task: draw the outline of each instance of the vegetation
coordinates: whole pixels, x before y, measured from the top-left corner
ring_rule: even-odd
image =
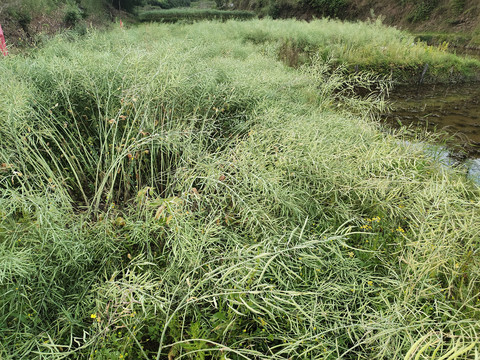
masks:
[[[310,0],[310,5],[323,16],[338,17],[343,14],[350,3],[350,0]]]
[[[373,23],[343,23],[339,21],[322,20],[313,22],[314,25],[294,21],[264,22],[250,22],[248,30],[241,33],[243,39],[252,43],[274,46],[279,57],[283,59],[287,64],[295,67],[309,62],[312,57],[318,56],[337,65],[343,65],[352,71],[359,70],[369,70],[386,75],[391,75],[395,81],[404,82],[416,82],[426,63],[430,65],[427,81],[434,82],[474,78],[478,76],[479,61],[472,59],[462,59],[448,53],[445,46],[435,47],[428,46],[424,43],[417,43],[412,35],[383,25],[380,20]]]
[[[412,13],[410,13],[407,19],[411,22],[415,22],[428,20],[431,14],[438,5],[439,1],[437,0],[424,0],[417,3]]]
[[[145,0],[103,0],[105,1],[110,5],[117,8],[117,9],[122,10],[131,11],[137,6],[143,5]]]
[[[216,0],[217,7],[222,8],[227,8],[231,5],[241,9],[250,9],[257,10],[260,14],[267,15],[274,17],[291,17],[291,15],[300,12],[304,12],[313,11],[317,16],[340,17],[345,18],[345,11],[351,2],[350,0],[267,0],[236,0],[232,1],[222,0]]]
[[[379,0],[364,1],[360,0],[337,0],[331,1],[317,0],[216,0],[217,8],[230,8],[231,4],[237,9],[253,10],[261,16],[269,16],[275,18],[291,18],[310,19],[324,17],[366,21],[366,20],[379,17],[384,19],[385,23],[418,32],[429,32],[444,33],[451,35],[461,33],[469,39],[464,45],[478,48],[480,44],[480,20],[479,16],[480,8],[478,1],[466,0],[424,0],[420,1],[406,0],[397,1]]]
[[[60,8],[74,8],[87,14],[100,11],[104,11],[106,6],[110,6],[125,10],[131,11],[136,6],[142,5],[144,1],[142,0],[79,0],[4,0],[0,6],[0,15],[3,13],[7,15],[16,14],[28,14],[29,18],[54,11]]]
[[[374,359],[467,359],[477,352],[480,329],[479,265],[480,191],[459,169],[444,169],[420,148],[381,131],[373,120],[374,114],[385,107],[382,97],[390,85],[379,74],[362,70],[367,61],[355,73],[349,68],[374,48],[384,63],[420,60],[435,64],[448,61],[459,73],[476,65],[411,41],[407,34],[375,24],[347,24],[326,20],[303,23],[292,21],[253,20],[186,24],[146,24],[129,30],[117,29],[107,33],[89,32],[77,41],[61,35],[28,56],[11,56],[0,61],[3,85],[0,89],[0,351],[1,359],[91,358],[96,359],[333,359],[337,358]],[[305,60],[289,67],[289,43],[301,46]],[[358,87],[376,91],[362,98],[355,95]]]
[[[139,20],[143,22],[175,22],[183,20],[184,21],[192,21],[211,20],[215,19],[219,20],[236,19],[240,20],[251,19],[256,16],[253,12],[236,10],[234,11],[228,11],[212,9],[180,8],[182,9],[154,10],[143,11],[139,13]]]
[[[85,32],[87,22],[98,24],[107,22],[107,13],[108,1],[84,0],[61,0],[57,1],[51,0],[4,0],[0,6],[0,23],[4,29],[8,46],[24,47],[27,45],[35,45],[39,42],[47,35],[52,35],[66,29],[74,29],[80,33]]]
[[[148,4],[160,7],[164,9],[167,9],[179,7],[189,7],[193,1],[189,0],[150,0],[146,2],[148,3]]]
[[[457,32],[459,33],[439,32],[421,32],[416,34],[416,38],[420,41],[430,44],[440,44],[444,43],[448,44],[450,48],[454,48],[460,51],[463,49],[470,49],[475,50],[480,48],[480,26],[479,29],[473,33]]]

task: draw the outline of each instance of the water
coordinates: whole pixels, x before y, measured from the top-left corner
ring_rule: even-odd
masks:
[[[386,120],[393,125],[411,126],[411,125],[433,131],[443,130],[452,136],[450,143],[460,145],[464,150],[467,156],[471,158],[480,158],[480,83],[468,84],[444,85],[429,85],[398,87],[392,91],[390,98],[392,109],[391,113],[385,115]]]
[[[457,164],[461,161],[467,168],[468,174],[480,184],[480,83],[470,83],[468,84],[442,85],[427,85],[398,87],[393,90],[389,99],[392,105],[392,111],[384,116],[385,120],[393,126],[413,126],[432,131],[442,131],[450,136],[443,137],[448,150],[443,149],[450,162]]]

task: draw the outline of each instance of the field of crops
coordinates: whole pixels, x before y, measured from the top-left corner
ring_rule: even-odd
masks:
[[[183,24],[148,24],[101,33],[94,30],[79,38],[61,34],[33,52],[0,59],[0,238],[0,359],[471,359],[479,355],[480,313],[479,279],[480,189],[459,169],[441,167],[418,146],[402,140],[402,134],[382,131],[374,116],[386,107],[383,97],[390,87],[389,76],[405,80],[429,62],[431,81],[452,76],[470,78],[478,71],[479,62],[457,58],[438,49],[415,43],[409,35],[377,23],[346,23],[324,20],[310,22],[253,20]],[[358,97],[358,88],[372,94]]]

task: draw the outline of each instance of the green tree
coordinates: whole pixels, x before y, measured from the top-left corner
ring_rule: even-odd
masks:
[[[145,1],[143,0],[108,0],[113,7],[120,10],[131,11],[133,10],[135,6],[139,6],[143,5]]]

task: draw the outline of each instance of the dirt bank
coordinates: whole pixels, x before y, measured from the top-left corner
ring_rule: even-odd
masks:
[[[90,6],[83,6],[82,3],[65,3],[60,2],[56,5],[46,6],[39,4],[35,7],[29,6],[29,2],[25,0],[11,0],[4,3],[0,4],[0,23],[3,29],[8,47],[15,52],[17,49],[27,47],[36,46],[46,38],[63,31],[72,31],[78,34],[84,34],[88,28],[104,28],[110,26],[115,19],[120,19],[134,21],[131,15],[123,11],[119,11],[111,6],[107,6],[100,2],[91,2]]]
[[[365,20],[374,17],[381,17],[386,24],[409,30],[418,34],[430,33],[425,39],[433,42],[440,42],[447,41],[457,46],[480,47],[480,3],[476,0],[431,0],[417,1],[361,0],[352,0],[350,7],[345,14],[345,18]]]

